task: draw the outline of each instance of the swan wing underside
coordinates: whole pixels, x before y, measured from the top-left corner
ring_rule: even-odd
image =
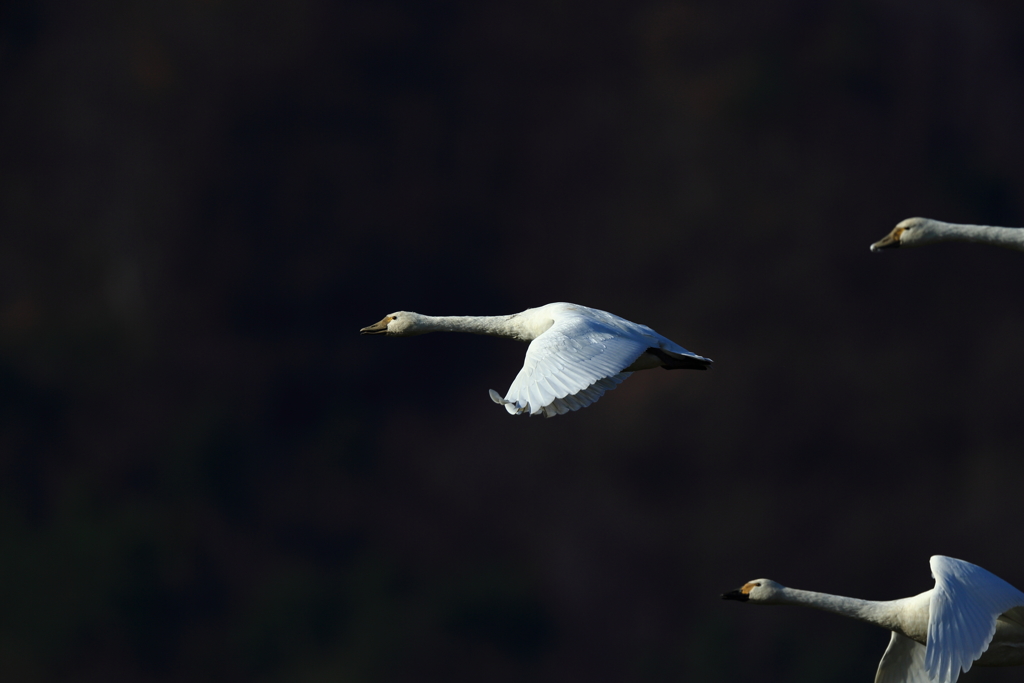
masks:
[[[889,644],[879,664],[875,678],[875,683],[932,683],[924,665],[926,650],[925,646],[894,631]]]
[[[1024,607],[1015,607],[1003,613],[1002,618],[1012,623],[1024,628]]]
[[[997,618],[1012,608],[1024,606],[1024,593],[985,569],[964,561],[942,556],[935,556],[930,559],[931,570],[936,583],[931,595],[925,668],[936,683],[954,683],[962,671],[966,673],[988,647],[995,632]]]
[[[543,414],[549,417],[585,407],[596,401],[607,391],[613,389],[632,373],[622,372],[651,346],[646,339],[625,337],[614,328],[584,317],[570,317],[558,321],[530,343],[523,366],[503,399],[492,390],[492,399],[504,405],[510,414]]]

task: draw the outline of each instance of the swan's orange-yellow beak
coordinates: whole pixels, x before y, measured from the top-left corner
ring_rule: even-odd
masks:
[[[896,228],[886,236],[880,240],[872,244],[870,248],[872,252],[878,251],[884,249],[896,248],[901,246],[900,241],[900,237],[904,230],[904,228]]]
[[[390,321],[394,319],[392,316],[387,316],[381,321],[370,326],[360,329],[360,334],[369,334],[367,335],[384,334],[387,332],[387,327]]]

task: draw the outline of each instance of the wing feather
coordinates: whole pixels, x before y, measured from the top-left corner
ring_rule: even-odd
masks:
[[[580,403],[574,395],[569,394],[565,396],[562,400],[567,405],[569,409],[574,411],[586,406],[584,404]]]
[[[890,642],[879,664],[875,678],[875,683],[932,683],[924,666],[926,650],[925,646],[893,630]]]
[[[570,388],[563,382],[563,378],[556,374],[550,374],[545,376],[544,380],[556,396],[563,397],[573,393]]]
[[[972,665],[988,648],[996,629],[996,618],[1011,608],[1024,606],[1024,593],[982,568],[967,562],[943,556],[933,556],[929,562],[936,584],[930,599],[925,669],[936,683],[955,683],[961,671],[968,672]]]
[[[624,336],[622,331],[600,321],[581,315],[569,315],[556,320],[554,324],[530,343],[523,366],[501,402],[510,413],[544,414],[549,417],[587,406],[598,400],[607,391],[613,389],[632,373],[622,372],[650,347],[649,341],[641,337]]]

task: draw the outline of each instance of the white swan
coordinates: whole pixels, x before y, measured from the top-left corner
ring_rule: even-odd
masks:
[[[871,252],[904,246],[916,246],[938,242],[949,241],[972,242],[988,244],[1024,251],[1024,228],[1013,228],[947,223],[925,218],[910,218],[900,222],[887,236],[871,245]]]
[[[737,590],[723,594],[722,598],[766,605],[780,604],[805,605],[875,624],[892,631],[890,643],[879,664],[874,683],[955,683],[961,671],[967,672],[975,662],[980,666],[1007,666],[1024,664],[1024,593],[984,569],[962,560],[936,555],[929,560],[936,587],[916,596],[890,601],[871,601],[787,588],[767,579],[752,580]]]
[[[653,368],[706,370],[712,361],[689,351],[644,325],[637,324],[603,311],[568,303],[553,303],[516,314],[499,316],[429,316],[403,311],[392,313],[376,324],[360,329],[361,334],[384,334],[390,336],[410,336],[438,331],[463,332],[504,337],[530,342],[524,364],[504,398],[492,389],[489,394],[496,403],[503,404],[510,414],[541,414],[550,417],[590,405],[635,371]]]

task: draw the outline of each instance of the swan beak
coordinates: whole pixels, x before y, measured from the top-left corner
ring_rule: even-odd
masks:
[[[360,329],[360,334],[374,335],[377,334],[386,334],[388,325],[393,318],[392,316],[388,316],[379,322],[369,326]]]
[[[903,230],[898,228],[880,240],[872,244],[869,249],[873,252],[876,252],[885,249],[897,248],[901,246],[899,238]]]
[[[721,598],[727,600],[734,600],[738,601],[745,602],[749,600],[749,595],[742,592],[742,589],[735,589],[737,590],[730,591],[726,593],[721,594]]]

